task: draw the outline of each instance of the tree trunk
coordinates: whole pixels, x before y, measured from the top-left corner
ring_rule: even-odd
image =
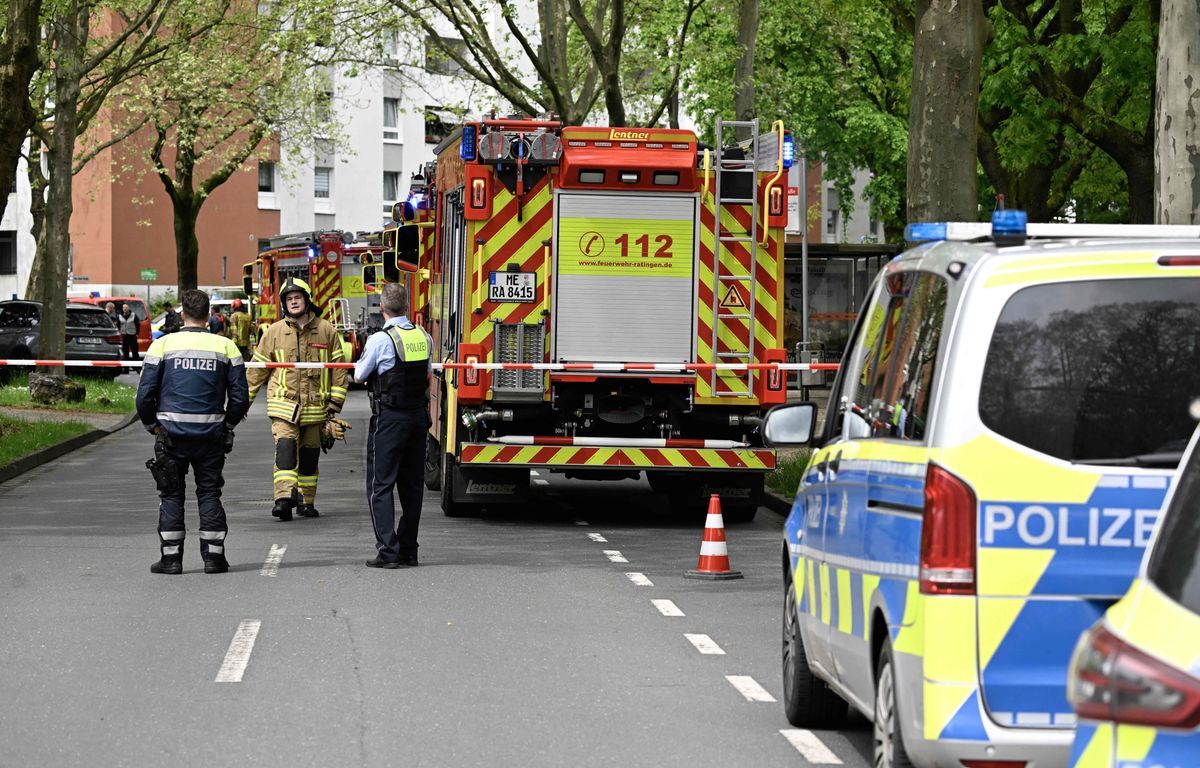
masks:
[[[735,97],[735,119],[739,121],[748,121],[753,119],[756,113],[755,96],[755,52],[756,38],[759,25],[759,0],[740,0],[738,43],[741,54],[737,62],[734,75]],[[749,130],[740,129],[737,133],[739,139],[749,139]]]
[[[45,221],[46,233],[44,254],[40,272],[41,285],[38,296],[43,305],[39,355],[43,358],[60,359],[65,355],[65,315],[67,271],[71,245],[69,229],[72,211],[73,159],[76,140],[78,99],[80,95],[83,45],[89,35],[89,6],[85,0],[71,0],[66,12],[53,22],[55,112],[50,144],[48,148],[50,178]]]
[[[1200,117],[1196,114],[1200,106],[1200,2],[1196,0],[1162,0],[1159,30],[1155,106],[1154,222],[1162,224],[1200,224]],[[1132,187],[1129,201],[1133,204]]]
[[[49,180],[42,167],[42,158],[44,147],[40,138],[36,135],[31,135],[27,168],[27,175],[31,193],[30,202],[31,235],[35,242],[35,251],[24,296],[32,298],[42,295],[42,267],[45,251],[45,237],[46,191]]]
[[[172,197],[173,211],[173,220],[176,248],[178,278],[177,283],[177,296],[182,297],[183,291],[197,288],[198,280],[198,267],[199,245],[197,234],[197,222],[200,209],[200,199],[191,194],[178,194]]]
[[[29,100],[29,84],[39,65],[39,48],[40,36],[39,17],[43,0],[8,0],[3,28],[0,32],[0,106],[0,172],[0,182],[4,188],[0,193],[0,218],[4,214],[8,199],[7,189],[10,182],[15,176],[22,145],[37,116]]]
[[[973,221],[977,219],[976,133],[982,52],[987,36],[987,27],[980,0],[916,0],[915,25],[907,175],[907,207],[910,221],[959,220]]]

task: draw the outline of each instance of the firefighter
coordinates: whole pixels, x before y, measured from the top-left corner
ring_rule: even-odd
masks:
[[[249,347],[251,327],[252,323],[241,299],[234,299],[232,303],[232,310],[227,327],[231,338],[243,355],[243,359],[250,359],[250,353]]]
[[[177,333],[156,338],[146,353],[136,398],[137,413],[148,431],[156,436],[155,457],[147,464],[154,476],[160,495],[159,525],[160,560],[150,566],[153,574],[181,574],[185,534],[184,501],[184,475],[191,466],[200,518],[200,547],[205,573],[225,573],[229,566],[223,549],[228,527],[221,499],[225,456],[233,447],[233,427],[244,418],[249,406],[244,360],[231,340],[207,333],[209,299],[202,291],[188,290],[182,293],[183,328]]]
[[[315,504],[322,426],[341,411],[347,392],[347,371],[343,369],[315,368],[311,369],[255,369],[248,370],[251,403],[263,384],[268,382],[267,405],[275,447],[273,516],[289,522],[295,510],[301,517],[319,517]],[[267,327],[256,347],[253,359],[262,362],[341,362],[343,358],[341,340],[332,324],[321,317],[319,308],[314,305],[308,283],[290,276],[280,289],[281,319]]]
[[[431,365],[431,340],[427,333],[408,321],[409,297],[404,284],[388,283],[382,291],[380,306],[385,319],[384,332],[370,335],[355,368],[355,380],[368,384],[372,413],[368,435],[366,475],[368,498],[376,540],[377,556],[365,563],[369,568],[391,568],[418,566],[417,538],[423,492],[422,486],[427,432],[429,425],[427,396]],[[395,521],[394,491],[398,491],[402,512],[399,524]]]

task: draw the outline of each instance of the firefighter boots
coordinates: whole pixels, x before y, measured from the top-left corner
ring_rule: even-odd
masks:
[[[319,512],[313,504],[305,503],[299,506],[297,513],[300,517],[313,518],[319,517]]]
[[[229,569],[229,564],[226,558],[222,555],[212,555],[205,562],[203,571],[207,574],[218,574],[227,572]]]
[[[182,573],[182,557],[172,557],[162,556],[160,560],[154,563],[149,567],[152,574],[161,574],[178,575]]]
[[[293,515],[292,511],[295,504],[294,500],[289,497],[276,499],[271,514],[283,521],[291,521]]]

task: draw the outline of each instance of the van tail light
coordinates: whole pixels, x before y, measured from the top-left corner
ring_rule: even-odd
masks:
[[[1184,729],[1193,729],[1200,725],[1200,680],[1180,671],[1116,637],[1102,622],[1094,626],[1081,638],[1071,661],[1068,693],[1078,718],[1125,724]]]
[[[1161,266],[1188,267],[1193,267],[1200,266],[1200,256],[1194,255],[1184,255],[1180,256],[1162,256],[1158,258],[1157,263]]]
[[[924,512],[921,537],[919,583],[922,594],[941,595],[945,594],[972,595],[976,593],[976,498],[971,488],[961,479],[931,462],[927,471],[924,492]]]

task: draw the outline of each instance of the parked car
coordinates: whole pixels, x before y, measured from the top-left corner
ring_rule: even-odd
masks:
[[[120,335],[102,306],[80,303],[66,305],[66,360],[102,360],[121,361]],[[0,301],[0,359],[35,359],[40,355],[43,306],[40,302],[20,300]],[[112,376],[120,373],[121,368],[97,368],[92,373]]]
[[[1200,378],[1200,276],[1195,239],[1184,228],[1097,228],[1093,225],[1028,225],[1000,210],[995,222],[913,226],[909,241],[927,241],[892,260],[875,279],[844,356],[782,537],[783,681],[785,715],[797,728],[836,727],[851,705],[873,721],[876,766],[1060,766],[1069,758],[1077,717],[1066,695],[1070,657],[1080,635],[1130,588],[1193,425],[1187,412]],[[812,404],[790,404],[770,411],[763,429],[769,445],[804,444],[814,428]],[[1200,766],[1192,760],[1157,764]]]
[[[1200,428],[1194,434],[1184,460],[1167,496],[1161,521],[1132,588],[1081,639],[1070,667],[1069,694],[1079,719],[1071,762],[1072,768],[1140,768],[1200,765],[1200,449]]]
[[[73,302],[93,304],[102,308],[109,302],[113,302],[119,315],[123,303],[128,303],[134,315],[138,321],[138,348],[139,354],[144,354],[149,348],[151,341],[151,324],[148,310],[144,298],[134,297],[110,297],[104,296],[94,297],[90,296],[71,300]]]

